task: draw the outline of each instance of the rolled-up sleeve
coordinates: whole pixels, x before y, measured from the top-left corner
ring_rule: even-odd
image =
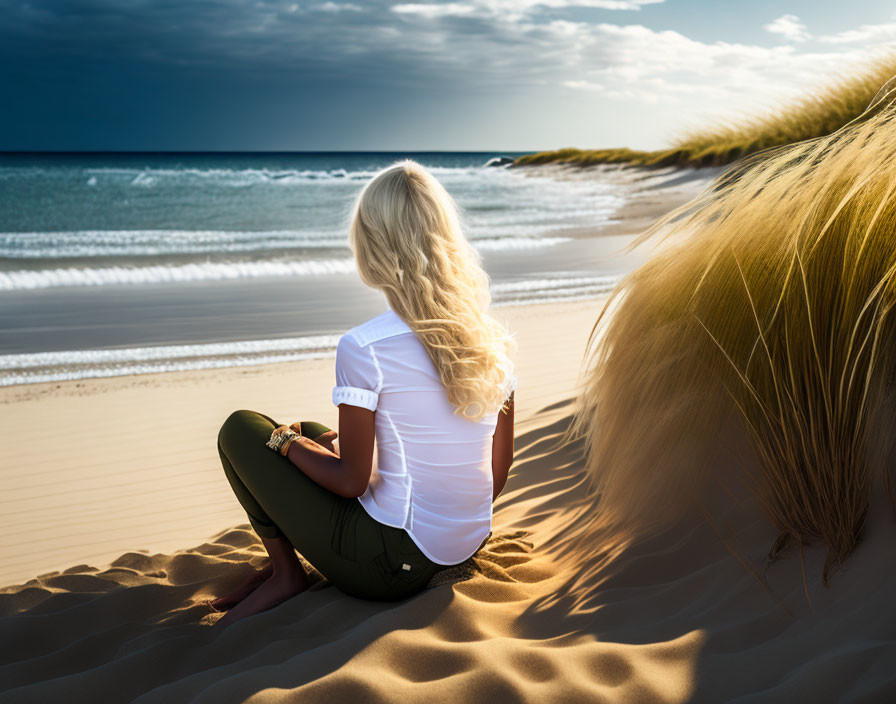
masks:
[[[332,400],[335,405],[347,404],[375,411],[378,403],[378,399],[382,384],[382,377],[371,345],[362,346],[349,334],[344,334],[338,342],[335,366],[336,384],[332,393]]]

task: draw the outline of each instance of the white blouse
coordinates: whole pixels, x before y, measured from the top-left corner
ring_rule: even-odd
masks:
[[[491,462],[492,442],[498,416],[496,411],[476,423],[455,413],[434,364],[409,325],[390,309],[345,333],[338,342],[336,360],[336,385],[332,394],[334,405],[347,404],[375,411],[376,460],[369,485],[359,501],[373,519],[387,525],[405,529],[423,553],[435,563],[451,565],[464,561],[478,549],[491,530],[493,480]],[[505,388],[507,397],[516,385],[516,378],[509,368]]]

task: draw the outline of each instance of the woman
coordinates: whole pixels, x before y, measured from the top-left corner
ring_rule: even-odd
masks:
[[[367,184],[357,200],[350,228],[350,242],[362,281],[386,294],[389,310],[348,331],[338,342],[333,400],[339,410],[339,435],[319,423],[303,422],[286,427],[259,413],[238,410],[227,419],[219,434],[218,447],[226,475],[270,557],[270,564],[235,592],[210,602],[211,607],[229,612],[217,622],[220,626],[275,606],[309,587],[308,577],[295,553],[295,548],[331,582],[348,594],[368,599],[399,600],[423,590],[438,569],[463,562],[480,548],[491,532],[492,503],[505,484],[513,455],[513,393],[516,381],[510,357],[516,345],[506,329],[488,314],[488,281],[477,256],[461,232],[456,204],[433,176],[413,161],[402,161],[382,171]]]

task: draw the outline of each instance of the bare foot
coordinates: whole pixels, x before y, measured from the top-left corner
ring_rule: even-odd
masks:
[[[238,620],[273,608],[307,589],[310,583],[301,567],[298,571],[273,574],[215,623],[214,627],[223,628]]]
[[[257,570],[251,575],[247,579],[244,583],[231,593],[214,599],[210,599],[205,602],[213,609],[217,611],[226,611],[232,608],[244,599],[267,579],[272,574],[273,568],[272,564],[268,563],[264,568]]]

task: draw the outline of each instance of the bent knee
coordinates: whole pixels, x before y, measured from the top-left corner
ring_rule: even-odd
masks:
[[[249,410],[241,409],[231,413],[220,428],[218,436],[218,445],[225,449],[230,442],[244,438],[250,433],[258,435],[259,427],[264,427],[264,424],[269,424],[266,419],[256,412]]]

